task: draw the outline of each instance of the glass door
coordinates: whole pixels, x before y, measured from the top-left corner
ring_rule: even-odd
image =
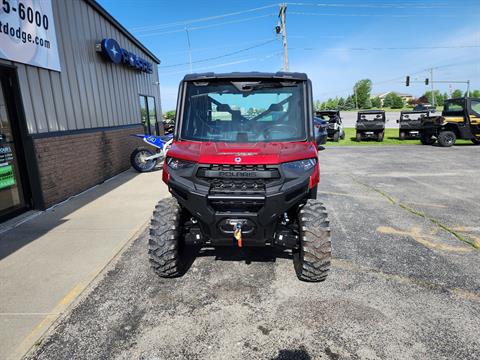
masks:
[[[17,147],[19,142],[14,140],[16,135],[9,116],[9,111],[5,95],[9,78],[0,75],[1,82],[0,91],[0,220],[9,214],[26,207],[26,205],[21,179],[20,168],[24,168],[19,163],[19,159],[17,155]]]
[[[157,121],[157,117],[155,103],[155,98],[147,96],[140,95],[140,103],[141,117],[141,121],[144,127],[145,134],[150,135],[158,135],[160,134],[158,125]]]

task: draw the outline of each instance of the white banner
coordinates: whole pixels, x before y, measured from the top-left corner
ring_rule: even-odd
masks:
[[[0,58],[58,71],[61,71],[52,8],[52,0],[0,0]]]

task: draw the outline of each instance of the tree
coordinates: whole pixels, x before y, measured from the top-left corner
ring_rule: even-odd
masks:
[[[438,105],[443,105],[444,98],[443,97],[443,96],[438,89],[434,91],[435,99],[435,104]],[[433,104],[432,92],[431,91],[427,91],[423,96],[427,98],[428,102],[428,103]]]
[[[338,101],[338,110],[344,110],[345,106],[345,99],[342,97],[340,97]]]
[[[459,98],[463,96],[462,91],[459,89],[455,89],[452,93],[452,98]]]
[[[166,120],[175,120],[176,112],[176,110],[171,110],[169,111],[165,111],[167,112],[163,113],[163,118]]]
[[[363,109],[371,109],[372,107],[372,103],[370,98],[368,98],[365,103],[363,107]]]
[[[346,110],[351,110],[355,108],[355,104],[354,97],[355,96],[351,95],[346,98],[344,108]]]
[[[381,99],[377,96],[378,97],[374,97],[371,101],[372,107],[376,108],[380,108],[382,107],[382,103]]]
[[[384,107],[389,107],[395,109],[400,109],[404,107],[404,103],[403,99],[394,92],[390,92],[385,96],[383,104]]]
[[[471,97],[480,98],[480,90],[474,90],[470,92],[470,95]]]
[[[393,94],[392,100],[392,104],[391,108],[394,109],[402,109],[404,106],[404,102],[402,98],[395,93],[391,93]]]
[[[367,100],[370,100],[371,95],[370,95],[372,87],[372,83],[370,79],[361,79],[353,86],[354,96],[356,91],[356,98],[357,104],[359,108],[365,108],[365,106],[367,102]]]
[[[383,101],[383,107],[392,107],[393,105],[393,101],[394,93],[390,92],[385,97]]]
[[[321,110],[322,104],[319,100],[316,100],[314,103],[314,110],[317,111]]]

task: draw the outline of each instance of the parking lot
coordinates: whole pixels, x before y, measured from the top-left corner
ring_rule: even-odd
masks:
[[[184,359],[480,359],[480,339],[478,335],[480,295],[480,248],[480,179],[480,147],[460,146],[445,148],[416,145],[397,147],[328,148],[320,153],[321,175],[319,197],[325,201],[330,214],[333,251],[332,270],[325,283],[304,283],[297,280],[289,254],[253,249],[231,249],[192,251],[193,263],[184,277],[169,280],[157,278],[149,268],[147,256],[147,232],[135,240],[118,261],[36,349],[30,356],[41,359]]]

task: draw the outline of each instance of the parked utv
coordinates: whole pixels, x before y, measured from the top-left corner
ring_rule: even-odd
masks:
[[[158,202],[151,221],[149,245],[150,261],[156,273],[162,277],[174,277],[182,275],[187,269],[185,252],[186,246],[235,246],[240,252],[243,247],[276,247],[292,253],[295,271],[300,280],[316,282],[325,280],[330,266],[331,250],[329,223],[326,208],[316,197],[319,180],[319,166],[313,127],[312,88],[310,80],[302,73],[254,73],[206,74],[186,75],[180,85],[174,140],[167,154],[163,169],[163,179],[173,197]]]
[[[420,138],[420,132],[422,128],[422,119],[429,116],[429,111],[403,111],[400,113],[400,117],[397,121],[399,124],[399,139],[404,140],[410,138]]]
[[[386,119],[385,115],[385,111],[381,110],[365,110],[363,111],[358,111],[357,117],[356,128],[356,141],[360,142],[361,141],[367,139],[374,139],[377,141],[382,142],[384,138],[385,125]]]
[[[326,143],[328,136],[328,127],[329,125],[327,121],[322,118],[316,117],[313,118],[314,132],[315,140],[318,148],[320,149],[320,147]]]
[[[471,140],[476,145],[480,145],[480,98],[456,98],[444,100],[444,108],[441,116],[433,116],[422,119],[421,142],[425,145],[432,145],[437,141],[440,146],[447,147],[454,145],[457,139]]]
[[[323,110],[321,111],[316,111],[315,114],[318,117],[325,119],[329,123],[328,130],[328,138],[333,140],[333,141],[337,142],[341,139],[345,139],[345,133],[342,124],[342,120],[340,115],[340,111],[336,110]]]

